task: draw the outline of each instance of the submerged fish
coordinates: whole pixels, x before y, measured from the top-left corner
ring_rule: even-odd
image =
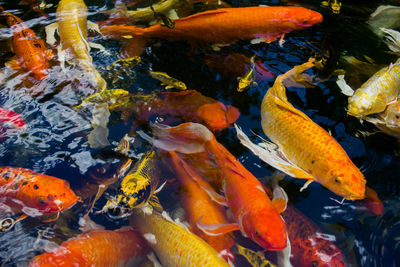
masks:
[[[300,7],[245,7],[241,8],[223,8],[199,13],[183,18],[175,20],[175,25],[173,29],[169,29],[158,24],[147,28],[140,28],[133,26],[122,25],[108,26],[102,26],[101,30],[104,35],[122,38],[138,37],[153,38],[163,38],[171,40],[187,40],[191,42],[218,44],[230,44],[240,40],[248,40],[255,39],[254,43],[261,42],[271,42],[284,35],[295,30],[299,30],[307,28],[322,21],[322,16],[320,13]]]
[[[133,169],[129,171],[123,179],[120,186],[119,193],[116,199],[109,199],[102,210],[108,212],[114,216],[123,217],[127,216],[135,209],[140,208],[149,203],[149,204],[158,208],[160,205],[158,199],[154,194],[157,188],[159,181],[159,175],[157,165],[157,159],[154,151],[150,151],[143,156],[135,165]]]
[[[97,92],[106,89],[107,83],[93,65],[93,60],[90,54],[90,47],[104,50],[103,46],[88,41],[87,36],[87,32],[88,28],[99,32],[98,25],[87,20],[87,7],[83,0],[62,0],[58,3],[57,12],[57,22],[50,25],[46,26],[47,43],[54,44],[56,40],[54,37],[56,30],[60,37],[60,44],[58,47],[58,58],[61,63],[62,68],[64,68],[64,62],[66,61],[72,64],[77,65],[82,69],[93,84]]]
[[[15,129],[22,128],[26,127],[26,125],[21,116],[21,115],[18,114],[10,110],[5,109],[0,107],[0,123],[8,124],[10,126]]]
[[[386,108],[386,106],[396,100],[400,92],[400,58],[395,63],[383,68],[377,72],[371,77],[359,88],[355,91],[345,83],[344,76],[339,76],[337,83],[344,94],[349,96],[348,111],[346,112],[350,115],[361,118],[371,114],[383,112]],[[395,31],[382,28],[382,31],[388,35],[386,43],[393,52],[400,53],[400,33]]]
[[[194,234],[184,227],[172,221],[164,211],[162,216],[153,212],[153,214],[148,214],[138,213],[130,217],[134,222],[134,224],[146,239],[157,255],[163,265],[172,267],[191,266],[195,267],[200,266],[208,266],[212,267],[217,266],[230,266],[223,258],[218,255],[218,252],[198,236]]]
[[[129,92],[125,90],[121,89],[108,89],[110,90],[105,90],[98,93],[93,94],[83,100],[81,104],[74,108],[78,109],[84,106],[88,103],[99,103],[106,102],[111,103],[115,102],[118,98],[121,98],[129,95]]]
[[[73,206],[79,199],[71,189],[69,183],[66,181],[55,177],[37,173],[29,169],[14,167],[0,167],[0,199],[3,199],[2,202],[14,210],[14,212],[23,214],[17,221],[21,220],[29,216],[35,217],[45,215],[51,215],[56,214]]]
[[[334,14],[339,14],[340,12],[341,7],[342,3],[338,0],[327,0],[329,1],[325,1],[321,2],[321,6],[329,8]]]
[[[31,72],[33,77],[38,80],[42,80],[48,77],[49,60],[53,57],[51,50],[47,49],[43,40],[37,37],[34,32],[25,25],[20,18],[6,11],[0,5],[0,15],[6,17],[6,20],[13,34],[12,40],[13,48],[16,58],[6,63],[7,66],[13,69],[22,69]]]
[[[377,36],[382,37],[384,36],[384,32],[381,31],[381,28],[394,29],[398,28],[400,25],[400,7],[398,6],[384,5],[380,5],[370,16],[367,23],[371,29]]]
[[[133,129],[137,126],[148,122],[153,115],[163,116],[170,120],[177,119],[185,121],[199,122],[203,123],[210,129],[214,131],[222,130],[227,128],[238,119],[240,113],[237,108],[230,105],[226,106],[222,103],[209,97],[207,97],[194,90],[187,90],[179,92],[162,92],[157,94],[141,95],[139,94],[120,99],[114,104],[110,106],[110,110],[122,110],[125,114],[130,112],[135,114],[135,119]]]
[[[238,77],[238,84],[237,91],[240,92],[244,91],[245,90],[251,86],[255,86],[258,84],[255,82],[255,78],[256,66],[254,61],[254,57],[256,56],[252,56],[250,60],[250,65],[247,73],[242,77]]]
[[[345,151],[335,139],[325,130],[314,122],[305,114],[290,104],[286,96],[286,89],[282,82],[289,77],[298,75],[314,65],[313,59],[308,62],[296,67],[282,75],[278,76],[273,86],[268,90],[263,99],[261,107],[261,120],[263,131],[273,143],[264,140],[263,147],[253,144],[243,132],[237,127],[238,136],[242,143],[267,163],[293,177],[305,179],[308,179],[306,186],[313,181],[318,182],[336,194],[350,200],[363,199],[365,195],[365,185],[366,181],[364,176],[351,160]]]
[[[71,238],[64,242],[56,249],[37,256],[32,259],[29,266],[32,267],[57,266],[73,266],[86,267],[94,266],[98,267],[125,266],[135,266],[140,258],[146,255],[150,250],[145,241],[137,232],[132,229],[121,229],[113,231],[109,230],[97,231],[81,234],[75,237]]]
[[[160,81],[161,81],[161,85],[166,85],[165,89],[175,88],[181,90],[185,90],[187,89],[186,84],[176,79],[171,77],[167,74],[163,72],[158,72],[150,71],[150,75],[154,78]]]
[[[282,215],[287,225],[288,233],[291,244],[292,256],[290,262],[295,266],[310,266],[327,267],[336,266],[334,267],[346,266],[346,262],[343,254],[339,249],[329,238],[325,236],[323,232],[315,223],[311,221],[291,205],[290,204]]]
[[[226,213],[225,208],[214,202],[203,188],[213,189],[184,161],[179,156],[176,152],[170,151],[165,157],[168,164],[173,171],[180,182],[181,186],[180,196],[182,204],[185,210],[186,218],[190,225],[192,232],[199,236],[214,248],[225,259],[229,262],[235,262],[234,257],[230,250],[230,249],[235,243],[232,236],[228,233],[220,235],[209,235],[201,230],[201,225],[230,225]]]
[[[386,107],[385,111],[377,114],[374,114],[374,116],[368,116],[364,117],[365,120],[373,124],[377,127],[383,132],[394,137],[399,138],[400,138],[400,101],[398,98],[396,101],[390,104]]]
[[[214,135],[203,125],[196,123],[185,123],[175,127],[171,127],[160,124],[153,124],[152,128],[155,138],[151,138],[143,133],[137,132],[143,137],[149,141],[155,146],[166,151],[174,151],[186,154],[193,154],[201,152],[205,152],[208,156],[209,160],[217,163],[222,173],[223,185],[222,191],[225,193],[225,197],[220,196],[214,192],[206,190],[214,199],[218,199],[218,203],[223,203],[228,206],[237,222],[230,227],[223,225],[219,228],[214,225],[207,226],[203,225],[201,230],[215,233],[224,233],[227,231],[240,230],[244,236],[249,238],[264,248],[270,250],[281,250],[285,248],[287,243],[286,229],[285,224],[279,214],[282,210],[280,206],[274,205],[282,201],[271,202],[262,185],[227,149],[217,142]],[[208,165],[206,161],[204,164]]]

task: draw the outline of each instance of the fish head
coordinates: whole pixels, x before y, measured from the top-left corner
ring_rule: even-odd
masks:
[[[263,248],[267,250],[281,250],[287,247],[287,233],[285,224],[282,218],[274,210],[275,214],[269,214],[264,210],[253,209],[245,213],[240,219],[240,225],[242,230],[247,237],[254,241]],[[268,223],[264,220],[260,218],[268,218]]]
[[[187,88],[185,84],[186,83],[180,82],[182,81],[178,81],[174,83],[174,85],[177,89],[182,90],[186,90]]]
[[[231,123],[235,122],[238,117],[239,117],[239,113],[237,109],[231,106],[227,109],[225,105],[220,102],[216,102],[212,104],[205,104],[199,107],[196,113],[206,126],[213,131],[223,130],[229,127]]]
[[[363,174],[361,172],[351,161],[349,158],[347,164],[335,163],[334,164],[342,168],[331,168],[335,171],[331,171],[329,177],[325,182],[321,180],[321,184],[336,194],[348,200],[357,200],[365,198],[365,187],[366,181]]]
[[[285,14],[285,16],[290,22],[294,23],[295,29],[302,29],[310,27],[318,23],[322,22],[323,18],[322,14],[318,12],[309,9],[298,7],[299,8],[294,8],[288,9],[287,14]]]
[[[390,127],[400,127],[400,101],[397,101],[387,106],[386,110],[380,115],[383,119],[384,118],[386,125]]]
[[[377,98],[373,98],[367,94],[367,93],[360,90],[357,90],[354,94],[354,95],[349,98],[348,105],[348,109],[347,111],[348,115],[354,116],[357,117],[361,117],[373,114],[382,112],[386,109],[387,103],[388,102],[383,99],[378,97]]]
[[[73,206],[80,198],[75,195],[68,182],[64,180],[49,176],[45,175],[39,178],[41,179],[36,179],[30,183],[28,182],[27,186],[23,186],[19,190],[21,192],[21,196],[25,196],[25,203],[32,207],[36,209],[43,214],[53,214],[67,209]],[[25,183],[21,181],[22,185]],[[42,174],[37,174],[40,176]]]

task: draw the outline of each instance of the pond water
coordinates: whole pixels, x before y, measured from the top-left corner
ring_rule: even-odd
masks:
[[[277,42],[252,44],[249,40],[242,40],[214,51],[209,45],[192,47],[188,42],[158,39],[148,44],[137,67],[129,66],[119,73],[106,67],[120,58],[122,43],[115,39],[107,39],[95,34],[89,34],[89,40],[103,45],[107,53],[92,48],[93,64],[108,85],[108,89],[122,88],[134,94],[154,92],[161,89],[160,82],[149,75],[148,70],[165,72],[206,96],[237,108],[241,114],[236,123],[247,133],[253,132],[265,138],[261,125],[260,106],[264,95],[274,82],[275,77],[306,61],[313,56],[327,58],[331,66],[321,71],[315,69],[307,71],[316,86],[290,86],[287,91],[288,101],[333,135],[366,177],[368,186],[377,193],[384,207],[382,214],[371,214],[360,201],[336,202],[342,199],[316,182],[300,193],[304,181],[287,176],[278,183],[285,189],[291,204],[316,224],[323,232],[342,252],[348,266],[398,266],[400,262],[400,181],[400,148],[397,139],[377,130],[372,124],[347,115],[348,97],[342,94],[336,83],[337,75],[332,72],[341,68],[351,80],[353,88],[357,88],[381,67],[394,62],[397,58],[367,23],[370,15],[381,5],[399,5],[398,1],[343,1],[339,15],[335,14],[317,0],[263,1],[226,1],[232,7],[293,5],[305,7],[323,14],[323,22],[306,29],[287,33],[282,46]],[[112,111],[108,123],[108,145],[94,149],[88,143],[88,136],[92,129],[90,112],[77,112],[73,107],[95,91],[79,69],[68,65],[64,71],[54,59],[47,79],[40,81],[34,80],[23,72],[10,69],[4,65],[14,56],[10,46],[11,31],[1,17],[0,58],[3,76],[0,93],[0,106],[20,114],[28,127],[23,131],[5,131],[0,143],[0,165],[21,167],[67,180],[75,192],[82,192],[85,188],[93,194],[93,176],[100,176],[99,169],[107,170],[105,176],[115,171],[122,157],[113,151],[124,135],[133,131],[134,116],[127,117],[119,111]],[[10,230],[0,234],[0,261],[3,266],[27,266],[33,257],[80,233],[78,221],[87,209],[87,203],[79,203],[72,208],[62,213],[57,221],[45,223],[36,218],[29,218],[17,224]],[[216,133],[217,140],[227,148],[254,176],[261,179],[273,175],[274,169],[254,155],[238,141],[234,127]],[[232,65],[241,63],[224,61],[227,55],[240,54],[247,58],[257,55],[257,61],[272,73],[257,79],[257,85],[242,92],[237,91],[237,75]],[[8,11],[19,17],[40,37],[45,39],[45,26],[55,22],[57,1],[47,1],[51,6],[44,10],[48,17],[42,17],[27,5],[20,5],[12,1],[4,1],[0,4]],[[128,219],[117,219],[95,212],[102,209],[109,195],[114,195],[118,186],[116,182],[97,202],[90,216],[93,221],[112,230],[128,224]],[[113,8],[113,1],[85,1],[89,11],[88,21],[104,21],[109,17],[99,11]],[[178,192],[169,183],[158,195],[163,208],[172,213],[179,205]],[[129,154],[134,161],[152,146],[137,137]],[[153,115],[145,118],[152,122],[166,120],[167,116]],[[203,4],[197,4],[191,14],[207,9],[216,9]],[[366,63],[361,68],[348,61],[352,56]],[[138,128],[150,133],[149,124],[143,123]],[[236,266],[245,266],[245,260],[238,259]],[[172,121],[173,126],[183,121]],[[142,7],[148,6],[146,2],[141,2]],[[239,232],[234,235],[241,240]],[[251,242],[242,240],[242,245]],[[38,234],[44,235],[38,240]]]

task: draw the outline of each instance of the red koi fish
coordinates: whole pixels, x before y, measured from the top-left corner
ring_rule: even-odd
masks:
[[[95,231],[79,235],[62,243],[59,247],[52,251],[44,253],[33,258],[29,266],[34,267],[61,266],[76,266],[85,267],[94,266],[98,267],[121,266],[134,266],[135,260],[148,253],[149,249],[142,237],[133,230],[129,229],[121,230],[113,231],[109,230]]]
[[[146,123],[153,115],[165,116],[186,121],[199,122],[204,123],[207,127],[213,131],[219,131],[227,128],[238,119],[240,113],[237,108],[230,105],[227,107],[222,103],[204,95],[194,90],[187,90],[179,92],[163,92],[158,94],[142,95],[129,96],[117,100],[115,104],[110,105],[110,110],[122,110],[126,113],[135,113],[135,124],[139,125]]]
[[[282,215],[286,223],[291,246],[291,251],[293,256],[290,261],[295,266],[307,266],[330,267],[337,267],[346,266],[345,260],[343,254],[335,244],[326,237],[324,237],[323,232],[315,223],[311,221],[291,205],[288,205],[286,210]]]
[[[16,129],[20,128],[24,128],[26,125],[21,116],[21,115],[18,114],[10,110],[5,109],[0,107],[0,123],[5,123],[9,125],[13,128]]]
[[[168,163],[168,164],[175,173],[182,186],[180,194],[183,206],[185,210],[186,218],[190,225],[192,232],[199,236],[215,249],[223,258],[229,262],[234,262],[234,256],[230,251],[230,249],[235,243],[231,235],[227,233],[227,234],[212,236],[202,231],[197,225],[199,224],[216,225],[229,225],[229,224],[224,207],[221,206],[214,202],[206,192],[201,188],[207,188],[212,191],[210,186],[198,175],[195,172],[191,167],[180,158],[176,152],[170,151],[169,156],[165,157]]]
[[[185,123],[175,127],[169,127],[165,125],[157,124],[153,124],[152,127],[155,138],[151,138],[140,131],[137,133],[144,138],[153,143],[153,145],[164,150],[170,151],[174,151],[186,154],[202,152],[206,152],[210,160],[215,161],[218,165],[223,175],[223,190],[225,194],[225,198],[210,191],[206,190],[210,195],[220,203],[226,204],[230,209],[237,223],[236,230],[240,230],[244,236],[248,237],[267,250],[281,250],[285,248],[287,244],[287,238],[286,227],[284,222],[279,214],[282,210],[274,206],[265,191],[261,183],[224,147],[216,140],[214,135],[203,125],[195,123]],[[213,226],[208,229],[203,224],[203,229],[215,233],[220,233],[226,230],[226,225],[221,229],[217,229]],[[280,199],[273,204],[281,203]],[[234,230],[233,227],[228,230]]]
[[[115,37],[134,38],[138,36],[148,38],[162,38],[170,40],[186,40],[195,43],[230,44],[240,40],[245,40],[256,39],[253,43],[262,42],[271,42],[284,35],[290,32],[307,28],[322,21],[322,14],[302,7],[243,7],[241,8],[223,8],[199,13],[180,19],[174,20],[175,26],[171,29],[158,24],[145,28],[140,28],[133,26],[121,25],[105,26],[101,27],[102,34]]]
[[[15,212],[24,214],[16,221],[20,221],[28,216],[39,216],[56,214],[73,206],[79,199],[71,189],[69,183],[66,181],[55,177],[37,173],[29,169],[14,167],[0,167],[0,199]]]
[[[363,210],[364,210],[375,215],[379,215],[383,214],[384,208],[382,201],[379,198],[377,193],[371,188],[367,186],[365,188],[365,198],[359,202]]]
[[[5,64],[12,69],[22,69],[31,72],[33,77],[38,80],[44,80],[48,75],[49,61],[52,57],[52,52],[46,48],[43,40],[38,38],[33,31],[26,26],[18,17],[6,11],[0,6],[1,15],[6,17],[7,24],[10,27],[13,34],[12,42],[13,46],[13,50],[17,58]]]

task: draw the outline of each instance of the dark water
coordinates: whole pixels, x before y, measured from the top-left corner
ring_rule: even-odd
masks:
[[[377,192],[384,205],[384,212],[381,216],[364,212],[357,203],[347,201],[340,205],[330,198],[339,198],[315,182],[304,191],[298,192],[304,182],[287,177],[281,183],[295,207],[320,226],[323,231],[332,236],[335,243],[344,253],[349,266],[398,266],[400,262],[400,222],[399,179],[400,173],[399,146],[397,140],[382,133],[367,136],[359,133],[374,131],[373,126],[346,115],[347,97],[341,94],[333,75],[318,83],[314,88],[288,88],[289,101],[335,137],[364,174],[368,185]],[[20,166],[68,180],[76,191],[90,183],[89,174],[95,172],[97,168],[119,161],[110,151],[130,128],[131,121],[124,123],[119,113],[112,113],[109,125],[110,134],[108,139],[112,145],[101,149],[91,149],[87,142],[87,136],[91,128],[89,115],[79,114],[70,109],[91,92],[82,81],[73,80],[80,75],[72,69],[62,73],[59,66],[53,66],[48,81],[35,85],[43,91],[33,98],[30,88],[22,84],[22,76],[16,75],[2,84],[0,94],[0,106],[21,114],[29,128],[23,133],[11,133],[0,144],[0,164],[6,166]],[[366,24],[368,17],[379,5],[390,4],[396,5],[396,1],[343,1],[341,13],[337,15],[320,6],[320,1],[231,1],[232,6],[281,5],[300,5],[323,13],[324,20],[321,24],[302,31],[287,34],[283,48],[276,43],[252,45],[245,41],[223,48],[221,53],[241,53],[250,57],[255,54],[264,61],[265,67],[278,75],[305,61],[311,56],[330,51],[338,61],[337,68],[344,68],[350,75],[353,69],[339,60],[344,56],[352,56],[362,59],[365,54],[379,64],[387,65],[397,59],[394,55],[386,53],[388,49]],[[262,81],[256,86],[241,93],[236,91],[236,77],[220,73],[204,64],[205,50],[200,49],[195,53],[191,53],[192,48],[185,42],[169,42],[161,40],[158,44],[146,49],[141,65],[109,88],[123,88],[132,92],[149,92],[159,89],[159,83],[140,70],[150,68],[166,72],[207,96],[237,107],[242,112],[237,122],[242,128],[263,135],[260,123],[260,106],[262,98],[267,90],[273,83],[273,78]],[[50,229],[41,241],[37,241],[38,233],[52,225],[29,219],[16,225],[12,231],[0,234],[0,260],[7,266],[26,266],[31,258],[42,251],[43,246],[49,247],[78,233],[78,227],[75,217],[82,213],[81,204],[69,211],[65,212],[60,219],[64,228]],[[228,129],[218,134],[218,140],[224,145],[257,177],[264,177],[272,174],[273,168],[262,162],[238,142],[234,129]],[[0,3],[8,10],[21,17],[38,35],[44,38],[44,26],[55,21],[56,0],[54,6],[46,10],[50,17],[41,20],[28,7],[8,1]],[[96,50],[91,51],[96,67],[105,77],[109,77],[105,67],[118,59],[120,43],[95,36],[93,41],[103,44],[110,53],[106,55]],[[104,15],[96,14],[96,10],[106,5],[111,8],[113,4],[100,1],[85,1],[91,13],[87,19],[94,21],[106,19]],[[6,28],[1,28],[0,61],[4,64],[12,54],[7,45],[7,39],[10,35]],[[103,215],[91,215],[92,219],[110,229],[114,229],[128,222],[112,220]],[[174,207],[175,203],[168,195],[172,193],[168,189],[160,193],[161,203],[167,207]],[[134,149],[137,154],[144,151],[149,147],[144,143]],[[103,196],[94,209],[100,209],[107,199]],[[107,81],[111,86],[111,77]]]

